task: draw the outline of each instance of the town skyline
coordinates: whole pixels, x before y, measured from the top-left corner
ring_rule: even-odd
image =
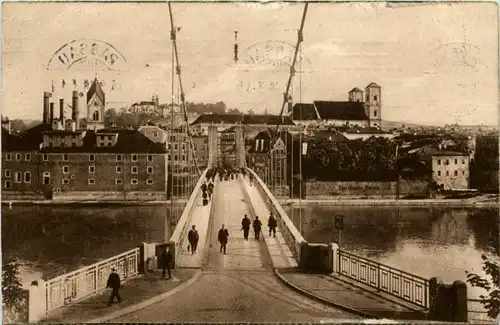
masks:
[[[363,88],[372,81],[382,86],[383,120],[426,125],[460,124],[465,125],[498,125],[498,45],[497,15],[488,3],[451,6],[438,4],[412,6],[373,4],[315,4],[310,6],[304,30],[302,92],[298,73],[294,81],[293,94],[294,102],[311,102],[315,100],[347,100],[347,92],[354,87]],[[164,3],[120,4],[108,10],[113,4],[36,4],[8,3],[3,6],[2,71],[2,114],[11,118],[40,119],[42,91],[50,91],[52,79],[57,83],[54,99],[62,95],[68,104],[72,88],[71,79],[89,79],[118,80],[122,89],[113,91],[105,88],[108,102],[119,102],[127,105],[159,95],[161,103],[170,101],[171,47],[169,21],[159,19],[169,11]],[[245,112],[250,109],[258,113],[278,114],[289,70],[285,67],[257,69],[249,65],[254,44],[295,43],[302,10],[301,4],[173,4],[176,25],[180,27],[178,39],[186,99],[192,102],[225,102],[227,106]],[[47,64],[58,49],[67,42],[81,39],[97,39],[112,45],[126,58],[127,64],[119,72],[101,71],[47,70]],[[214,17],[192,20],[196,16],[216,5],[221,17],[235,17],[223,21]],[[273,90],[268,87],[261,91],[238,91],[237,83],[256,85],[260,83],[266,85],[275,83]],[[238,30],[239,61],[235,64],[233,50],[234,30]],[[139,4],[150,20],[131,19]],[[383,19],[399,26],[396,31],[387,24],[375,23]],[[453,57],[460,44],[464,45],[464,53]],[[59,84],[63,78],[69,83],[63,90]],[[26,75],[31,75],[27,82],[15,82]],[[25,20],[22,15],[29,15],[41,19]],[[271,55],[281,55],[271,51],[268,61],[277,60]],[[455,26],[441,31],[440,25]],[[93,27],[81,29],[81,23]],[[78,26],[72,26],[73,21],[79,21]],[[74,10],[84,5],[85,10]],[[409,14],[419,18],[410,19]]]

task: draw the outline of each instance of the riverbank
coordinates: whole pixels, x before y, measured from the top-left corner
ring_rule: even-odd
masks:
[[[277,199],[283,205],[301,206],[320,205],[343,206],[424,206],[436,206],[459,207],[494,207],[499,205],[499,199],[496,194],[494,197],[478,197],[467,199],[390,199],[382,198],[378,199],[372,198],[344,198],[336,196],[329,198],[322,197],[320,198],[310,198],[302,200],[296,199]]]
[[[334,196],[330,197],[310,198],[301,200],[297,199],[292,199],[278,198],[279,203],[283,205],[302,206],[319,205],[342,206],[438,206],[461,207],[481,207],[498,206],[499,202],[499,195],[487,195],[466,199],[403,199],[371,198],[358,198]],[[172,204],[171,200],[154,200],[150,201],[142,200],[81,200],[82,201],[62,200],[2,200],[2,206],[28,206],[32,205],[55,206],[135,206],[158,205],[163,205]],[[188,199],[174,199],[174,204],[185,204]]]

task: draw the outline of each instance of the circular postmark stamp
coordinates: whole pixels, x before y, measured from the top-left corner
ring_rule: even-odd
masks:
[[[103,41],[92,39],[77,39],[69,42],[60,47],[52,56],[46,66],[47,70],[120,70],[126,67],[126,60],[123,54],[112,45]]]
[[[476,69],[479,62],[480,48],[472,44],[465,42],[457,42],[453,43],[447,43],[436,48],[432,53],[433,57],[433,61],[432,65],[436,68],[443,69],[447,69],[449,68],[454,69],[459,68]]]

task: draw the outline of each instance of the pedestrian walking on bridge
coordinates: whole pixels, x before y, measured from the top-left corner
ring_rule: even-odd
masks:
[[[196,229],[195,230],[195,225],[193,225],[191,230],[188,233],[188,241],[191,249],[192,255],[195,254],[196,254],[198,241],[199,241],[199,235]]]
[[[224,254],[225,256],[226,252],[226,248],[228,240],[229,234],[228,230],[226,229],[224,223],[218,233],[218,240],[221,246],[220,247],[220,252]]]
[[[277,221],[272,212],[271,213],[268,220],[269,234],[270,237],[271,235],[272,233],[274,238],[275,238],[276,234]]]
[[[260,221],[258,216],[256,216],[254,221],[253,224],[254,231],[255,235],[255,239],[258,240],[259,240],[262,224],[262,222]]]
[[[247,240],[248,240],[249,233],[251,222],[246,213],[243,218],[241,224],[242,225],[242,229],[244,234],[244,239]]]
[[[115,296],[120,304],[121,298],[119,294],[119,290],[121,282],[119,275],[116,273],[116,269],[112,267],[112,272],[109,276],[107,283],[107,288],[111,288],[113,290],[109,299],[108,306],[112,305],[114,301]]]

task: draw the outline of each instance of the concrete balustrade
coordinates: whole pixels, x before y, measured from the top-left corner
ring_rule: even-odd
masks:
[[[176,268],[176,263],[180,256],[182,251],[181,246],[184,238],[186,238],[192,218],[192,213],[197,203],[201,200],[202,196],[201,186],[206,179],[206,175],[208,171],[208,168],[203,171],[203,172],[192,192],[174,231],[168,243],[171,252],[174,257],[172,268]]]

